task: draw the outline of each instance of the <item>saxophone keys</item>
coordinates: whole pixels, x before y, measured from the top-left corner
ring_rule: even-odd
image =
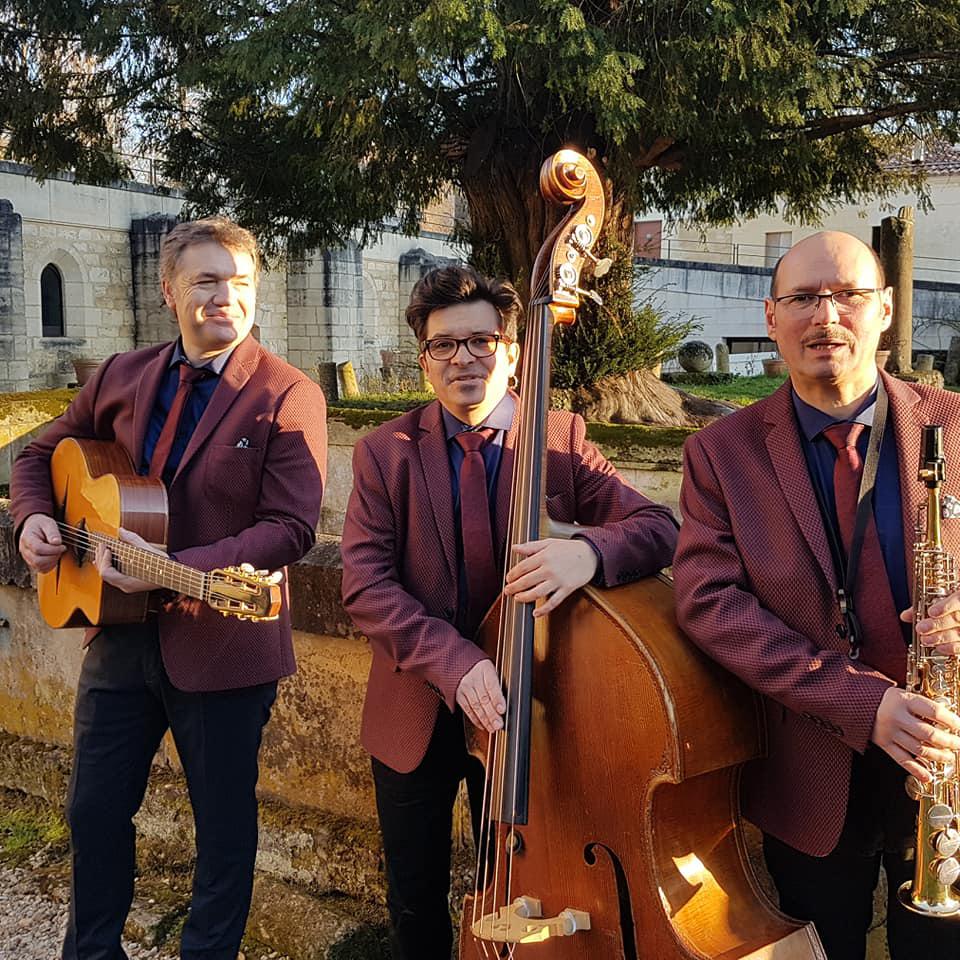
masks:
[[[931,870],[938,883],[945,887],[949,887],[953,885],[960,876],[960,863],[953,857],[943,859],[934,861],[931,865]]]
[[[926,795],[924,786],[918,778],[911,774],[906,778],[904,786],[907,794],[913,801],[918,801]]]
[[[931,806],[927,815],[927,823],[935,829],[945,831],[952,826],[955,818],[954,811],[946,804],[939,803]]]
[[[932,846],[937,855],[942,858],[953,858],[960,848],[960,832],[950,826],[936,835],[932,839]]]

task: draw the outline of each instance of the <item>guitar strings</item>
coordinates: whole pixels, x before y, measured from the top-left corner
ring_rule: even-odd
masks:
[[[196,571],[165,556],[88,529],[77,527],[58,520],[58,525],[64,545],[74,547],[80,551],[92,553],[96,545],[103,545],[110,549],[115,565],[119,562],[126,568],[123,572],[136,575],[162,586],[199,599],[207,600],[209,595],[208,575],[202,571]]]

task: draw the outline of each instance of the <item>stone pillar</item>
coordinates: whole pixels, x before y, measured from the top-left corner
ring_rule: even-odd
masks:
[[[26,311],[25,307],[22,226],[22,217],[14,211],[12,202],[0,198],[0,390],[10,392],[27,389],[28,381]]]
[[[401,255],[399,262],[398,291],[398,338],[402,360],[407,365],[416,363],[417,346],[410,329],[405,320],[405,312],[414,285],[429,271],[436,268],[459,263],[454,259],[434,256],[421,248],[416,248]]]
[[[366,347],[363,311],[363,258],[361,249],[355,242],[349,241],[343,248],[323,251],[323,321],[329,344],[330,356],[320,356],[320,360],[330,360],[340,363],[348,360],[357,365],[362,365]]]
[[[161,291],[159,273],[159,254],[161,242],[177,222],[175,217],[167,215],[155,215],[131,221],[130,240],[132,271],[132,296],[134,316],[134,340],[135,348],[168,341],[176,337],[177,329],[174,315],[165,305]]]
[[[896,217],[884,218],[881,225],[880,257],[886,273],[886,283],[893,288],[893,321],[889,329],[882,335],[879,347],[891,351],[886,366],[887,370],[896,373],[909,373],[912,369],[913,318],[912,313],[913,288],[914,222],[914,211],[912,207],[901,207]]]
[[[724,341],[716,344],[714,352],[715,356],[716,372],[726,374],[730,372],[729,349]]]
[[[952,336],[950,342],[946,362],[944,374],[945,382],[950,385],[956,385],[960,380],[960,336]]]

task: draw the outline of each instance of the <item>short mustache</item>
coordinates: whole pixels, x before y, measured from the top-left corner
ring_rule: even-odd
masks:
[[[831,341],[841,342],[849,346],[854,346],[854,339],[845,328],[838,326],[836,327],[828,327],[806,335],[801,339],[801,346],[807,346],[816,343]]]

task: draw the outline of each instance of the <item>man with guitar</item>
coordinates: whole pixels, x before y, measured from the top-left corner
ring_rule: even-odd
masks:
[[[519,296],[509,284],[485,279],[468,267],[451,266],[430,272],[415,286],[405,315],[420,344],[419,362],[438,399],[382,426],[357,443],[354,454],[354,482],[342,538],[344,604],[355,623],[371,641],[373,659],[363,714],[361,740],[371,755],[384,848],[395,960],[450,960],[451,929],[448,900],[453,802],[461,780],[466,778],[475,821],[481,806],[483,768],[465,749],[463,719],[491,732],[501,727],[505,704],[497,669],[472,638],[488,602],[496,597],[503,573],[510,486],[519,431],[517,396],[507,390],[519,357],[515,326],[521,311]],[[572,540],[551,538],[516,546],[504,589],[522,602],[542,601],[534,615],[544,616],[583,584],[615,585],[650,574],[671,563],[677,528],[669,509],[653,503],[629,486],[586,438],[582,418],[554,410],[547,424],[547,508],[552,520],[580,524]],[[474,597],[477,569],[489,565],[494,596]],[[472,485],[470,460],[479,451],[479,489]],[[487,548],[475,550],[485,535]]]
[[[65,437],[109,441],[123,450],[135,471],[165,485],[169,506],[167,550],[177,563],[202,571],[245,563],[273,571],[302,557],[314,542],[326,462],[324,397],[313,381],[262,347],[252,336],[260,263],[254,236],[223,218],[178,224],[164,240],[159,258],[163,296],[180,329],[177,341],[107,358],[64,415],[18,457],[12,476],[12,508],[22,556],[38,573],[53,571],[68,548],[56,520],[62,509],[53,494],[50,464],[54,449]],[[167,594],[144,622],[89,629],[76,702],[74,756],[67,811],[71,832],[73,875],[69,920],[63,951],[64,960],[124,960],[120,937],[133,894],[135,835],[132,818],[142,802],[151,763],[164,732],[170,728],[184,769],[194,813],[197,853],[192,902],[180,943],[183,960],[235,960],[249,909],[257,841],[258,750],[280,678],[295,672],[288,604],[272,623],[226,619],[199,602]],[[156,585],[119,571],[101,544],[95,560],[104,582],[127,594],[153,590]],[[143,549],[160,549],[123,530],[119,539]]]

